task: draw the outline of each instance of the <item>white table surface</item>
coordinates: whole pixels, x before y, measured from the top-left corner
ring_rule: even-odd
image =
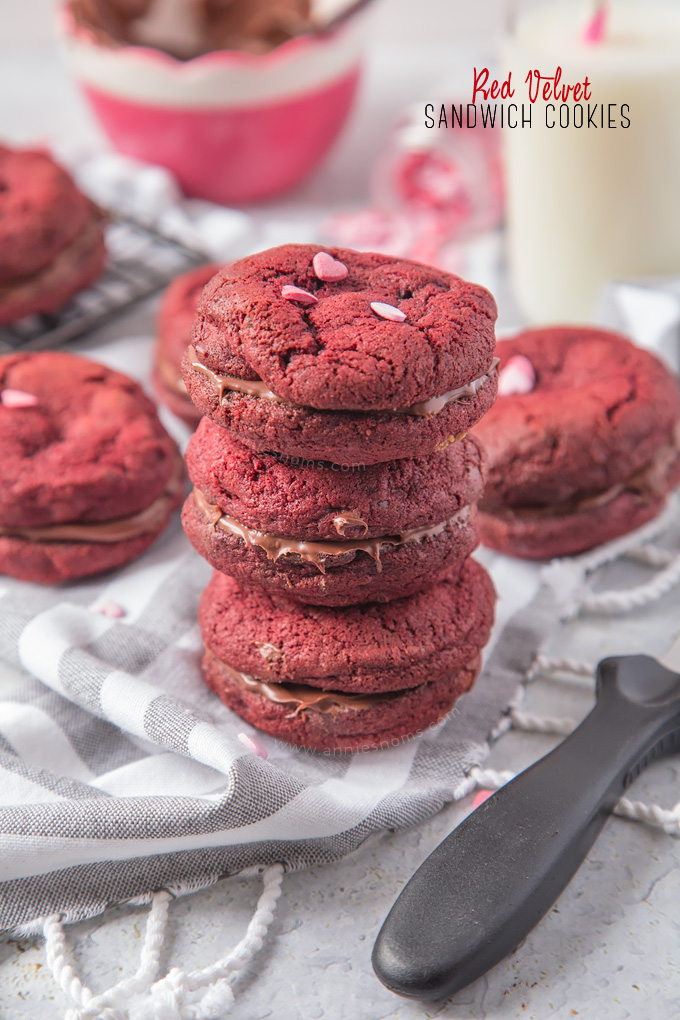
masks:
[[[447,1002],[425,1005],[396,998],[379,984],[371,971],[370,952],[378,929],[397,893],[420,862],[470,809],[471,797],[413,830],[385,836],[336,865],[288,875],[266,950],[240,985],[235,1020],[295,1020],[362,1020],[443,1018],[566,1020],[579,1016],[601,1020],[668,1020],[680,1016],[680,941],[676,912],[680,893],[680,840],[628,821],[613,818],[567,890],[522,946],[495,970]],[[275,232],[301,233],[330,207],[358,205],[366,199],[367,169],[402,105],[427,95],[439,80],[450,75],[456,52],[459,73],[465,72],[489,40],[450,41],[437,32],[441,3],[421,4],[420,43],[415,49],[394,31],[377,32],[359,111],[319,173],[290,197],[255,211],[260,223],[275,220]],[[0,136],[20,142],[42,139],[65,147],[97,145],[99,134],[49,42],[49,33],[40,29],[35,45],[25,30],[31,5],[44,13],[47,3],[21,2],[12,13],[7,3],[0,27]],[[229,881],[174,902],[164,965],[200,966],[217,959],[240,938],[260,891],[256,879]],[[49,975],[40,941],[0,938],[0,1014],[4,1020],[47,1020],[62,1017],[68,1003]],[[145,910],[123,906],[98,919],[68,928],[84,979],[97,991],[136,968]],[[530,689],[525,707],[554,715],[582,716],[592,697],[580,687],[539,682]],[[510,732],[492,749],[489,766],[518,770],[549,749],[557,738]],[[670,806],[678,799],[678,760],[672,758],[651,767],[637,783],[632,796]],[[607,621],[597,621],[583,630],[577,650],[568,633],[557,639],[556,650],[593,658],[611,650],[615,632]],[[105,327],[98,339],[153,332],[153,301]],[[632,647],[663,647],[665,625],[652,610],[629,637]],[[499,292],[501,325],[512,325],[515,317],[508,295]],[[489,6],[498,17],[499,4]]]

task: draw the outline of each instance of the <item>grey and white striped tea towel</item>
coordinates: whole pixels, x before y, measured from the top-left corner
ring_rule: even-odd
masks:
[[[513,665],[488,672],[446,723],[416,739],[383,751],[350,756],[305,752],[258,734],[269,755],[264,761],[236,740],[240,732],[256,734],[205,687],[200,676],[201,640],[196,621],[199,596],[210,578],[210,568],[190,547],[177,520],[143,557],[114,574],[52,589],[0,577],[0,930],[41,931],[42,919],[58,912],[66,922],[93,916],[112,904],[168,887],[188,889],[243,870],[282,862],[290,869],[331,861],[351,851],[373,832],[415,824],[472,788],[468,774],[487,754],[487,740],[525,674],[555,612],[515,624],[514,638],[506,631],[503,646],[519,645]],[[538,568],[500,558],[494,575],[501,594],[496,635],[514,611],[531,600],[538,588]],[[150,338],[130,337],[82,352],[148,382],[152,347]],[[126,615],[116,620],[92,610],[107,600],[121,607]],[[180,440],[189,434],[170,417],[165,421]]]
[[[413,825],[481,784],[495,786],[509,777],[479,769],[487,753],[489,736],[516,720],[525,728],[549,729],[553,722],[520,718],[515,695],[534,669],[580,669],[579,664],[536,656],[563,616],[574,616],[583,607],[615,613],[650,604],[678,588],[680,553],[643,544],[669,527],[679,510],[675,501],[660,519],[631,536],[578,561],[566,561],[544,570],[498,557],[488,558],[501,595],[496,640],[479,682],[445,721],[418,737],[377,752],[338,755],[304,752],[260,734],[268,760],[247,751],[235,737],[249,728],[210,693],[199,678],[201,643],[196,621],[197,602],[211,571],[188,546],[177,521],[144,557],[114,575],[53,590],[7,579],[0,586],[0,657],[14,666],[0,666],[0,927],[45,935],[48,963],[56,980],[75,1002],[64,1020],[221,1020],[232,1006],[237,975],[263,944],[284,871],[337,860],[377,831]],[[226,958],[194,973],[175,968],[159,980],[157,974],[169,899],[225,875],[263,870],[264,890],[244,938]],[[99,914],[109,903],[151,901],[139,971],[96,996],[81,982],[68,959],[63,923]],[[632,549],[658,572],[633,591],[592,593],[583,587],[588,572]],[[679,828],[674,814],[629,804],[623,812],[639,820]],[[95,611],[101,601],[113,601],[126,612],[113,619]],[[642,648],[652,652],[643,621]]]
[[[211,571],[190,548],[177,522],[142,559],[105,580],[78,583],[53,590],[4,578],[0,586],[0,656],[22,671],[0,669],[0,927],[25,926],[57,911],[70,921],[97,914],[108,905],[170,886],[196,885],[249,868],[281,862],[290,869],[331,861],[354,849],[374,830],[412,825],[470,789],[469,770],[484,759],[487,739],[535,655],[545,625],[540,615],[506,630],[505,648],[512,639],[515,659],[511,668],[494,668],[445,723],[421,736],[383,751],[349,755],[305,752],[258,734],[269,755],[266,761],[251,753],[236,738],[239,732],[255,732],[221,704],[200,680],[201,637],[196,624],[197,601]],[[116,620],[92,610],[100,602],[115,602],[126,614]],[[529,570],[524,597],[533,593],[535,572]]]

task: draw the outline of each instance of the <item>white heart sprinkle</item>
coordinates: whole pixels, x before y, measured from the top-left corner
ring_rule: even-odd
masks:
[[[509,359],[501,371],[499,377],[498,392],[499,396],[517,395],[530,393],[534,389],[536,382],[536,376],[534,368],[530,360],[522,355],[515,355]]]
[[[371,302],[370,306],[373,311],[380,317],[390,321],[399,322],[405,321],[407,315],[400,309],[387,303],[379,302]]]
[[[36,396],[21,390],[6,388],[0,394],[0,401],[2,405],[11,408],[23,408],[35,406],[40,402]]]
[[[281,289],[281,294],[284,299],[298,302],[304,305],[310,305],[318,302],[317,297],[308,291],[298,287],[290,285],[284,285]]]
[[[241,744],[253,753],[264,759],[267,759],[268,753],[264,747],[255,739],[245,733],[238,733],[237,738]]]
[[[119,619],[126,616],[126,611],[118,604],[111,600],[100,600],[91,606],[92,611],[112,619]]]
[[[316,277],[325,282],[336,282],[345,278],[348,276],[348,269],[346,265],[340,261],[335,259],[327,252],[320,251],[313,258],[313,267]]]

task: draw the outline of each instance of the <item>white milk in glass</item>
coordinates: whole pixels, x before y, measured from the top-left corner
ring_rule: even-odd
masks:
[[[590,107],[597,106],[596,127],[587,127],[587,101],[583,127],[573,126],[582,118],[572,99],[562,111],[558,100],[547,118],[557,126],[546,126],[546,103],[540,98],[532,107],[532,128],[503,129],[508,195],[508,251],[514,291],[522,312],[532,322],[585,321],[591,318],[598,293],[604,282],[623,277],[680,273],[680,3],[669,0],[621,0],[609,4],[603,39],[588,43],[582,37],[595,5],[562,1],[534,8],[519,20],[513,34],[502,46],[500,70],[503,77],[511,69],[516,103],[528,104],[526,74],[535,69],[550,77],[560,65],[564,84],[588,78],[591,84]],[[606,124],[611,112],[613,127],[601,127],[601,103]],[[569,127],[559,127],[559,116],[572,118]],[[631,126],[621,126],[626,117]]]

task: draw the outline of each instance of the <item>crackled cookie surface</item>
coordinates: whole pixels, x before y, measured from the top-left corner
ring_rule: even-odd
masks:
[[[425,454],[453,441],[475,423],[492,404],[496,390],[494,351],[495,302],[486,290],[442,271],[382,255],[308,245],[286,245],[245,258],[217,274],[202,293],[189,347],[183,363],[183,377],[192,401],[205,413],[256,449],[357,464]]]
[[[105,251],[101,214],[77,188],[68,173],[44,151],[16,150],[0,145],[0,323],[10,323],[32,313],[55,311],[98,276],[103,268]]]
[[[98,572],[131,559],[149,545],[164,526],[182,497],[184,472],[177,448],[158,420],[155,408],[135,381],[94,361],[63,352],[13,354],[0,358],[0,529],[0,572],[47,583]]]
[[[464,558],[476,547],[477,535],[473,503],[482,489],[482,455],[473,439],[464,439],[428,457],[397,461],[345,470],[338,465],[254,452],[205,418],[187,446],[187,464],[194,489],[183,510],[184,528],[195,547],[216,568],[269,591],[285,593],[305,601],[329,605],[344,605],[365,600],[385,601],[406,595],[460,568]]]
[[[332,610],[249,589],[217,571],[201,600],[199,619],[206,647],[203,669],[206,680],[224,702],[256,726],[291,742],[318,749],[356,750],[411,736],[446,715],[458,697],[472,684],[479,667],[479,652],[488,639],[493,617],[495,595],[489,577],[480,565],[469,559],[458,576],[445,579],[424,592],[383,605],[364,605]]]
[[[592,328],[564,327],[529,330],[496,345],[501,364],[498,403],[473,432],[484,445],[488,461],[484,497],[480,504],[483,541],[492,547],[522,556],[547,557],[577,553],[620,535],[652,519],[663,506],[670,490],[680,481],[680,396],[676,379],[655,356],[616,334]]]

